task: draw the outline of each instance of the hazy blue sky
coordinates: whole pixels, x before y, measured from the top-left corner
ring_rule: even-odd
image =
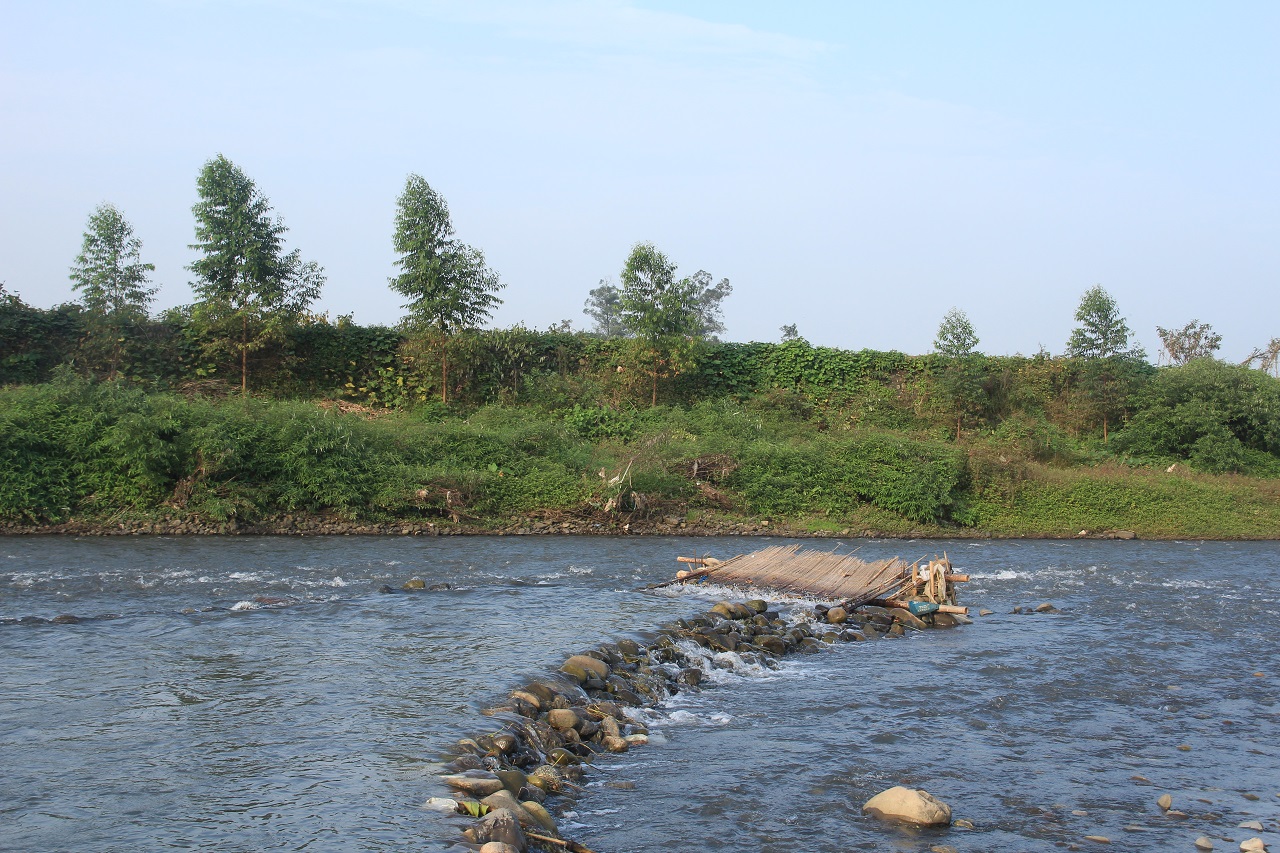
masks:
[[[326,268],[329,280],[319,308],[367,323],[397,323],[401,299],[391,291],[393,206],[408,173],[417,171],[448,199],[459,238],[481,248],[508,286],[494,324],[544,328],[565,318],[584,328],[583,299],[602,277],[615,279],[633,243],[652,240],[689,274],[701,267],[735,285],[725,306],[729,340],[778,340],[780,324],[793,323],[815,344],[925,352],[950,306],[967,311],[988,353],[1062,352],[1081,293],[1096,283],[1108,289],[1154,360],[1157,327],[1207,320],[1224,336],[1223,356],[1236,361],[1280,332],[1280,4],[1273,2],[776,2],[289,0],[246,2],[0,0],[0,280],[33,305],[48,306],[73,298],[67,274],[94,206],[110,200],[131,220],[156,271],[160,308],[188,302],[196,176],[204,161],[221,151],[255,180],[289,228],[288,243]]]

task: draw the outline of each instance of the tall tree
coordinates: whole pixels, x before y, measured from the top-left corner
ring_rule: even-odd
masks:
[[[975,329],[964,311],[954,307],[944,315],[935,338],[934,347],[940,354],[949,358],[960,358],[973,354],[979,342]]]
[[[725,330],[721,318],[721,302],[732,290],[727,278],[715,285],[710,274],[700,270],[692,276],[675,280],[676,266],[651,243],[638,243],[633,248],[623,268],[621,302],[623,322],[635,336],[639,345],[638,352],[651,377],[651,402],[656,405],[658,377],[665,372],[678,372],[692,364],[697,343],[707,336]]]
[[[92,349],[105,351],[108,361],[108,375],[112,380],[118,377],[130,328],[139,321],[145,319],[157,288],[151,287],[149,273],[154,271],[155,265],[141,261],[141,241],[121,212],[110,203],[102,203],[90,215],[81,248],[70,271],[74,289],[80,292],[87,312],[89,338]]]
[[[203,255],[188,267],[197,277],[192,286],[198,298],[192,318],[211,340],[211,349],[229,351],[239,356],[242,393],[248,393],[248,355],[280,339],[285,328],[302,316],[318,296],[325,280],[323,271],[315,262],[302,262],[299,250],[283,253],[283,236],[288,230],[281,219],[271,217],[271,205],[248,176],[221,153],[205,163],[197,180],[199,200],[193,207],[196,223],[196,243],[189,246]]]
[[[713,341],[718,340],[718,335],[724,332],[726,327],[723,322],[722,303],[732,292],[732,287],[728,279],[724,278],[713,284],[713,276],[704,270],[700,270],[688,279],[695,298],[694,306],[698,327],[695,335]]]
[[[941,390],[950,403],[955,417],[956,439],[960,439],[965,415],[973,413],[980,405],[983,394],[981,363],[976,350],[979,339],[971,322],[962,310],[954,307],[945,314],[940,324],[934,343],[935,350],[945,359],[941,384]]]
[[[446,202],[420,175],[410,174],[398,199],[393,244],[400,257],[394,262],[401,272],[390,280],[390,287],[410,300],[403,305],[409,312],[408,324],[430,330],[439,338],[441,355],[441,400],[448,403],[448,347],[450,337],[459,331],[472,328],[489,318],[494,308],[503,302],[496,294],[504,287],[497,273],[488,268],[482,252],[455,239]]]
[[[1104,444],[1109,441],[1109,421],[1123,413],[1124,403],[1146,356],[1145,351],[1131,339],[1132,331],[1120,314],[1115,300],[1098,284],[1086,291],[1075,314],[1075,319],[1080,325],[1072,332],[1067,345],[1067,356],[1082,360],[1083,366],[1081,376],[1083,388],[1092,402],[1101,421]]]
[[[1114,357],[1145,358],[1145,352],[1135,344],[1131,344],[1132,331],[1119,313],[1117,303],[1101,285],[1096,285],[1085,292],[1075,314],[1075,320],[1080,324],[1072,333],[1067,344],[1067,354],[1072,357],[1088,359],[1104,359]]]
[[[616,338],[627,334],[623,320],[621,298],[621,290],[606,279],[602,279],[597,287],[589,291],[587,299],[584,304],[583,313],[591,317],[594,323],[593,332],[605,338]]]
[[[1157,331],[1166,354],[1173,365],[1183,365],[1196,358],[1211,357],[1221,347],[1221,335],[1214,332],[1210,324],[1193,320],[1180,329],[1167,329],[1157,326]]]

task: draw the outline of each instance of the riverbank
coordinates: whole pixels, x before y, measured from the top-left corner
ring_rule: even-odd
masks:
[[[943,436],[924,427],[890,429],[832,424],[763,400],[719,400],[630,412],[624,425],[598,422],[606,410],[542,410],[529,406],[487,406],[465,414],[390,413],[373,418],[305,402],[191,399],[81,381],[0,390],[0,532],[92,535],[173,534],[653,534],[937,538],[1105,538],[1259,540],[1280,537],[1280,479],[1199,472],[1185,463],[1142,463],[1082,448],[1049,452],[1006,435]]]

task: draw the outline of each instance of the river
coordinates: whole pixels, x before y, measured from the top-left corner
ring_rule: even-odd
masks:
[[[636,588],[674,575],[676,555],[728,556],[785,539],[536,537],[98,538],[0,537],[0,849],[8,851],[363,851],[458,850],[464,819],[420,809],[427,797],[447,795],[437,777],[450,743],[495,727],[479,710],[574,652],[707,609],[707,592],[653,594]],[[595,763],[579,801],[557,803],[562,830],[597,852],[926,850],[941,843],[963,851],[1033,851],[1077,844],[1096,834],[1129,851],[1188,850],[1200,834],[1231,850],[1252,834],[1280,844],[1280,543],[1037,541],[821,541],[812,546],[915,559],[946,551],[958,570],[972,573],[963,602],[995,611],[966,627],[832,647],[820,654],[788,657],[778,670],[736,665],[649,713],[651,744]],[[869,796],[896,783],[927,789],[974,826],[911,834],[879,824],[858,812]],[[380,594],[412,577],[451,588],[415,593]],[[1155,804],[1163,792],[1187,818],[1167,817]],[[1060,614],[1013,614],[1048,600]],[[1263,821],[1264,833],[1235,828],[1250,817]]]

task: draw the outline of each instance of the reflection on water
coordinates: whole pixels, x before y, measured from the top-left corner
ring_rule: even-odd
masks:
[[[404,850],[453,847],[462,820],[422,811],[416,805],[441,791],[437,763],[452,741],[492,727],[477,710],[572,652],[702,610],[708,602],[688,594],[646,595],[635,588],[673,574],[678,554],[729,555],[779,541],[498,537],[422,539],[337,537],[313,539],[0,539],[0,822],[0,849]],[[652,744],[595,765],[584,796],[559,819],[595,851],[740,850],[925,850],[942,843],[964,850],[1019,851],[1074,844],[1099,833],[1133,851],[1185,850],[1197,836],[1245,838],[1238,822],[1255,816],[1273,829],[1280,814],[1280,666],[1277,544],[1093,542],[861,542],[860,557],[927,556],[945,549],[971,575],[969,602],[996,611],[969,628],[916,635],[905,641],[850,644],[788,660],[778,669],[728,665],[710,672],[705,690],[680,694],[652,712]],[[975,827],[906,834],[868,821],[857,810],[874,793],[895,783],[925,787]],[[378,594],[412,576],[450,589],[412,594]],[[1060,615],[1011,615],[1013,607],[1053,601]],[[1172,821],[1154,804],[1167,791],[1189,818]],[[51,624],[62,613],[84,621]]]

